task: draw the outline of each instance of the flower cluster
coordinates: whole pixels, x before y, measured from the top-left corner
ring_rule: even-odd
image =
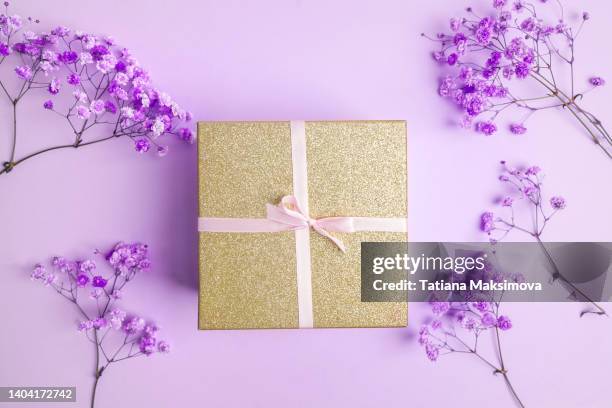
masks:
[[[471,7],[467,8],[465,16],[452,18],[449,24],[449,32],[438,34],[434,37],[427,37],[440,44],[440,49],[431,54],[447,74],[441,80],[438,91],[441,96],[449,99],[460,108],[463,113],[460,125],[490,136],[499,130],[496,121],[501,112],[513,107],[525,113],[517,116],[507,124],[510,133],[520,135],[528,131],[525,122],[534,112],[544,109],[563,107],[581,122],[596,142],[609,154],[612,139],[599,120],[576,103],[587,92],[606,83],[602,77],[594,76],[584,83],[588,87],[580,91],[575,89],[574,72],[574,51],[575,43],[585,23],[590,17],[588,13],[583,14],[577,28],[571,28],[563,18],[564,13],[560,2],[547,2],[559,5],[561,18],[557,21],[549,21],[539,16],[544,12],[537,7],[549,7],[546,3],[538,6],[530,2],[521,0],[513,1],[493,0],[491,9],[484,15],[478,15]],[[569,65],[571,73],[571,90],[564,90],[559,87],[559,74],[555,69],[558,60]],[[523,81],[529,81],[546,94],[519,97],[517,93],[526,91]]]
[[[423,346],[428,359],[436,362],[441,353],[464,352],[476,352],[477,340],[482,332],[492,329],[506,331],[513,327],[509,317],[499,314],[499,303],[482,301],[466,302],[444,302],[434,301],[430,302],[433,318],[430,323],[421,327],[419,331],[418,343]],[[470,346],[468,341],[461,337],[466,334],[473,337],[473,347]]]
[[[170,346],[166,341],[162,340],[158,341],[155,336],[159,329],[155,324],[146,322],[143,318],[136,316],[127,316],[126,312],[120,309],[113,309],[103,317],[97,317],[91,320],[86,320],[79,322],[78,327],[79,331],[87,332],[90,330],[108,330],[112,329],[121,333],[124,337],[124,342],[126,346],[130,346],[131,350],[127,354],[127,358],[134,357],[140,353],[148,356],[156,352],[166,353],[170,351]],[[138,352],[134,349],[133,345],[138,345]]]
[[[111,270],[107,273],[98,270],[97,264],[94,259],[76,260],[69,260],[63,257],[53,257],[51,261],[52,270],[48,271],[43,264],[37,264],[31,274],[32,279],[41,281],[46,285],[52,285],[66,295],[76,297],[79,290],[88,292],[90,298],[110,303],[122,297],[122,291],[125,285],[137,274],[150,268],[150,262],[147,245],[139,243],[126,243],[120,242],[106,255],[101,258]],[[102,255],[97,250],[96,255]]]
[[[62,296],[74,304],[83,319],[77,325],[78,330],[86,334],[87,338],[96,345],[97,360],[103,357],[105,362],[96,368],[96,379],[111,364],[127,359],[144,355],[148,356],[156,352],[165,353],[170,351],[170,343],[158,339],[159,328],[153,323],[135,315],[130,315],[115,306],[116,301],[122,298],[125,285],[138,274],[149,269],[151,264],[147,245],[139,243],[126,243],[120,242],[106,254],[94,251],[100,260],[98,265],[95,259],[71,260],[61,257],[53,257],[48,268],[41,264],[36,264],[31,274],[31,278],[53,288]]]
[[[560,196],[553,196],[549,201],[547,206],[543,197],[542,188],[541,169],[537,165],[524,168],[511,168],[502,160],[502,173],[498,179],[509,188],[512,193],[501,198],[498,204],[509,214],[505,217],[496,215],[489,211],[482,213],[480,219],[480,229],[489,235],[491,242],[496,242],[506,237],[510,231],[517,230],[528,234],[537,239],[541,236],[550,219],[559,211],[566,207],[566,200]],[[531,208],[534,215],[533,226],[521,225],[516,221],[515,206],[519,201],[524,202]]]
[[[113,39],[59,26],[47,32],[37,32],[26,30],[21,18],[16,15],[8,17],[8,6],[7,13],[0,14],[0,65],[11,56],[15,62],[13,73],[17,81],[16,92],[9,92],[7,84],[11,79],[6,77],[0,83],[6,96],[15,105],[30,91],[37,89],[46,93],[49,97],[40,105],[46,110],[54,112],[67,121],[70,130],[74,136],[72,148],[124,136],[130,137],[137,152],[144,153],[153,148],[160,157],[168,153],[168,147],[160,142],[163,135],[171,135],[187,143],[194,142],[194,134],[185,124],[191,120],[191,114],[183,108],[166,93],[154,87],[148,73],[128,49],[117,45]],[[104,127],[106,136],[99,138],[87,138],[86,135],[92,128]],[[10,171],[18,162],[13,155],[4,166]]]
[[[148,246],[144,244],[138,243],[129,244],[123,243],[119,243],[107,254],[106,259],[113,268],[116,274],[123,276],[128,280],[140,271],[150,269],[150,260],[148,257]]]

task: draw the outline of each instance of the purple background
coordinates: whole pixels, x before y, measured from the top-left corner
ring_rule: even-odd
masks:
[[[407,329],[197,331],[197,218],[196,149],[173,143],[167,158],[136,155],[126,139],[74,151],[62,150],[27,162],[0,179],[0,268],[1,272],[0,385],[77,385],[80,405],[85,407],[92,382],[93,348],[75,329],[76,314],[66,301],[27,279],[32,264],[54,254],[83,257],[94,247],[106,248],[118,240],[144,240],[152,245],[154,268],[149,276],[141,276],[129,289],[122,306],[157,319],[173,346],[173,354],[133,360],[111,367],[100,382],[99,407],[170,406],[420,407],[425,406],[514,406],[502,380],[480,362],[465,355],[450,355],[435,364],[428,362],[413,337],[424,315],[418,305],[410,309],[411,326]],[[96,33],[110,34],[130,48],[160,86],[201,120],[376,119],[407,119],[409,126],[409,233],[413,240],[482,240],[476,228],[479,211],[491,207],[499,187],[496,178],[499,159],[521,164],[537,163],[545,169],[547,191],[565,195],[569,206],[551,225],[544,238],[550,241],[610,241],[610,163],[570,119],[553,110],[533,116],[528,135],[516,136],[502,132],[489,138],[455,129],[450,107],[435,95],[438,74],[428,55],[432,45],[418,36],[421,31],[435,32],[446,26],[446,17],[461,11],[461,2],[446,0],[318,1],[118,1],[90,2],[67,0],[50,2],[20,1],[14,12],[43,19],[43,27],[62,24]],[[579,320],[577,304],[504,305],[515,326],[502,339],[510,375],[528,407],[609,407],[611,403],[609,370],[612,357],[610,320],[589,316]],[[593,16],[579,43],[577,79],[596,73],[612,81],[612,59],[607,38],[612,9],[606,1],[570,1],[568,10],[587,8]],[[21,107],[20,152],[70,139],[70,135],[56,117],[41,110],[42,94]],[[609,88],[588,95],[586,105],[605,116],[612,101]],[[0,111],[2,160],[7,150],[9,105],[3,99]]]

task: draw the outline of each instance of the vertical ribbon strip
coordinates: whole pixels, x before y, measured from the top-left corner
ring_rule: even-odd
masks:
[[[314,328],[312,293],[312,279],[310,241],[310,229],[333,242],[342,252],[346,251],[344,244],[328,232],[343,232],[348,233],[360,231],[407,232],[407,218],[351,217],[329,217],[317,219],[310,218],[309,212],[305,121],[290,121],[293,173],[293,196],[285,196],[278,205],[266,204],[267,215],[265,219],[202,217],[198,218],[198,231],[204,232],[254,233],[267,232],[295,231],[298,308],[299,328]]]
[[[312,287],[311,257],[310,248],[310,228],[295,229],[296,258],[298,304],[298,316],[300,328],[313,328]],[[292,156],[293,172],[293,188],[296,201],[296,208],[305,215],[309,214],[308,197],[307,168],[305,121],[290,121],[291,135]]]

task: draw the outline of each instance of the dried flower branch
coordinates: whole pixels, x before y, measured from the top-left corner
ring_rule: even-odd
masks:
[[[590,91],[605,84],[604,78],[594,76],[589,79],[587,88],[578,90],[574,72],[576,63],[575,54],[576,43],[585,23],[591,16],[585,12],[576,28],[569,27],[564,18],[564,10],[560,1],[552,2],[540,1],[538,6],[534,3],[522,0],[515,0],[512,4],[507,0],[493,0],[493,10],[485,16],[479,16],[470,6],[466,10],[466,16],[449,20],[451,33],[440,33],[434,37],[422,35],[439,43],[441,48],[433,54],[434,59],[454,72],[442,79],[439,89],[439,94],[452,100],[465,113],[460,123],[464,127],[472,127],[478,132],[489,136],[498,130],[496,121],[501,113],[514,109],[524,113],[508,125],[513,134],[524,134],[527,130],[526,121],[535,112],[548,109],[557,109],[569,113],[587,132],[593,141],[612,159],[612,137],[597,117],[577,103]],[[559,22],[549,24],[541,16],[546,3],[553,3],[559,6]],[[564,89],[561,72],[562,65],[569,67],[568,89]],[[525,89],[525,83],[545,93],[519,96]]]
[[[148,323],[141,317],[128,314],[122,310],[114,307],[115,302],[122,297],[125,286],[138,274],[149,269],[150,265],[147,246],[139,243],[128,244],[118,243],[104,258],[104,263],[110,267],[110,273],[104,274],[98,269],[94,260],[89,259],[77,261],[70,261],[60,257],[53,257],[51,271],[41,264],[37,264],[31,274],[31,278],[53,288],[57,293],[74,304],[83,320],[78,323],[78,330],[84,333],[89,341],[95,345],[95,360],[94,381],[90,407],[94,407],[96,393],[101,376],[106,372],[111,364],[141,356],[148,356],[156,352],[166,353],[171,350],[167,342],[156,338],[159,329],[154,323]],[[96,254],[101,255],[97,250]]]
[[[489,239],[493,244],[505,238],[512,231],[519,231],[531,237],[537,241],[553,269],[552,282],[559,281],[571,290],[572,298],[590,303],[596,310],[584,310],[580,316],[591,313],[601,315],[607,315],[605,310],[561,274],[550,253],[541,239],[543,232],[553,216],[566,207],[566,200],[560,196],[554,196],[550,198],[549,203],[550,208],[545,208],[545,201],[543,197],[542,186],[541,169],[537,166],[533,166],[522,169],[509,168],[505,161],[501,161],[502,173],[499,177],[500,181],[511,188],[512,194],[501,199],[499,203],[508,213],[507,217],[498,216],[488,211],[481,214],[480,221],[480,229],[489,235]],[[515,204],[519,201],[526,203],[529,209],[532,220],[531,225],[519,222],[515,213]]]
[[[512,329],[512,322],[508,316],[500,314],[500,301],[449,302],[432,301],[430,303],[434,319],[428,325],[424,325],[420,328],[418,342],[423,347],[428,358],[435,362],[440,356],[455,353],[473,355],[490,367],[495,375],[501,374],[507,386],[513,397],[520,406],[525,407],[509,379],[508,369],[503,357],[500,336],[500,332]],[[483,333],[489,333],[494,332],[494,347],[496,351],[497,363],[482,353],[479,348],[479,340]]]
[[[12,146],[7,159],[0,170],[0,174],[6,174],[23,162],[44,153],[60,149],[78,148],[125,136],[131,139],[137,152],[143,153],[149,151],[153,145],[159,156],[167,155],[168,147],[159,143],[159,137],[166,134],[175,136],[190,144],[194,139],[193,131],[181,124],[191,121],[191,114],[183,109],[166,94],[153,87],[149,75],[127,49],[117,46],[111,38],[97,36],[77,31],[73,33],[67,27],[58,27],[49,32],[23,31],[24,21],[19,15],[9,16],[8,2],[4,2],[5,13],[0,14],[0,64],[14,62],[13,78],[0,78],[1,94],[8,98],[12,106]],[[50,97],[41,107],[62,117],[66,122],[74,138],[72,143],[61,144],[29,153],[22,156],[17,157],[18,123],[17,108],[24,97],[34,91],[46,92]],[[105,136],[89,137],[92,129],[100,129]],[[35,24],[40,21],[27,18],[26,24]],[[16,80],[12,90],[8,84]]]

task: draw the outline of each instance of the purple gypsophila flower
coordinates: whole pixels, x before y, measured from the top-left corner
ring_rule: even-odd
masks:
[[[90,274],[94,271],[96,270],[96,264],[93,260],[89,259],[87,259],[82,261],[78,263],[79,270],[83,273]]]
[[[480,301],[476,302],[472,302],[471,305],[471,306],[479,312],[485,312],[489,310],[490,308],[489,303],[484,301]]]
[[[474,330],[477,326],[478,322],[472,316],[468,316],[464,318],[463,318],[460,323],[463,328],[469,331]]]
[[[487,328],[495,326],[497,324],[497,320],[494,315],[493,313],[487,312],[481,316],[481,322],[482,326]]]
[[[85,287],[88,283],[90,279],[89,278],[86,274],[82,273],[79,273],[76,278],[76,282],[77,286],[81,287]]]
[[[80,79],[79,75],[72,73],[66,77],[68,78],[66,79],[68,84],[75,86],[80,84]]]
[[[481,215],[480,222],[480,229],[485,232],[489,232],[493,230],[494,226],[494,214],[491,212],[485,212]]]
[[[426,354],[428,359],[433,362],[437,361],[437,360],[439,356],[439,349],[437,346],[430,344],[426,344],[425,347]]]
[[[97,288],[104,288],[107,284],[107,279],[106,279],[101,276],[94,276],[92,280],[92,285]]]
[[[515,71],[516,77],[522,79],[526,78],[529,74],[530,70],[529,65],[525,62],[520,62],[515,66]]]
[[[550,199],[550,203],[553,209],[558,210],[564,209],[566,206],[566,202],[564,198],[559,196],[555,196]]]
[[[150,148],[150,143],[148,139],[144,138],[140,138],[135,141],[135,150],[139,153],[146,153]]]
[[[91,330],[93,327],[93,322],[90,320],[85,320],[87,321],[83,321],[79,322],[78,326],[78,330],[80,331],[84,331]]]
[[[170,344],[167,342],[163,340],[162,340],[158,342],[158,351],[162,353],[169,353],[170,351]]]
[[[93,328],[98,329],[104,328],[108,326],[108,320],[103,317],[98,317],[92,321],[93,327]]]
[[[493,122],[489,121],[484,121],[476,123],[476,130],[488,136],[493,134],[497,131],[497,127]]]
[[[180,128],[178,132],[179,138],[184,141],[188,143],[193,143],[194,141],[194,135],[190,128]]]
[[[60,90],[61,82],[56,78],[52,78],[52,79],[48,86],[48,92],[53,95],[57,95],[58,94]]]
[[[144,244],[138,243],[131,244],[119,243],[115,247],[111,253],[107,255],[108,262],[112,265],[116,272],[116,274],[123,276],[130,276],[140,271],[146,270],[150,268],[151,264],[148,254],[148,246]]]
[[[48,100],[43,103],[43,107],[48,110],[52,110],[54,108],[54,104],[52,100]]]
[[[116,114],[117,110],[117,108],[115,104],[111,101],[109,100],[104,103],[104,109],[108,112],[112,114]]]
[[[126,312],[123,311],[118,309],[113,309],[109,314],[109,322],[112,328],[116,330],[118,330],[122,328],[123,327],[123,323],[126,317]]]
[[[95,115],[99,115],[105,112],[105,105],[104,101],[98,99],[91,102],[90,107],[91,112],[95,114]]]
[[[498,326],[500,330],[508,330],[513,327],[512,326],[511,320],[506,316],[502,315],[498,317],[497,322],[497,328]]]
[[[458,31],[460,28],[461,24],[461,20],[456,18],[451,18],[449,22],[449,26],[452,31]]]
[[[450,303],[448,302],[430,302],[433,314],[436,316],[440,316],[445,314],[450,308]]]
[[[30,67],[28,66],[19,66],[15,68],[15,72],[20,79],[24,80],[28,80],[32,78],[32,71]]]
[[[594,86],[597,87],[599,87],[605,85],[606,82],[605,81],[602,77],[598,77],[592,77],[589,79],[589,83]]]
[[[4,42],[0,42],[0,56],[4,56],[4,57],[9,55],[11,51],[10,47],[5,43]]]
[[[527,129],[523,124],[514,123],[516,124],[510,124],[510,129],[511,133],[518,135],[522,135],[522,134],[526,133]]]
[[[58,60],[63,63],[66,64],[72,64],[78,61],[78,55],[76,52],[69,50],[63,52],[58,55]]]
[[[77,107],[77,116],[81,119],[85,120],[87,119],[91,116],[91,112],[89,108],[85,106],[81,105]]]
[[[104,58],[103,57],[109,54],[109,52],[108,48],[102,45],[94,45],[90,50],[90,54],[91,54],[94,61],[100,61]]]
[[[46,275],[46,268],[41,264],[36,264],[31,274],[31,279],[34,280],[38,280],[43,279]]]
[[[122,328],[127,334],[133,334],[139,332],[143,330],[145,326],[145,322],[142,318],[135,316],[125,319]]]
[[[139,348],[142,353],[147,356],[153,354],[156,348],[156,340],[153,336],[144,335],[140,338],[139,343]]]

